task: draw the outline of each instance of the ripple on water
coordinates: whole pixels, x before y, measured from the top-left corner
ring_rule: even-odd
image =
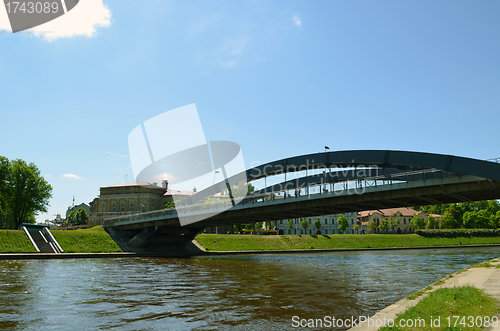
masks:
[[[477,248],[445,250],[383,251],[280,255],[251,255],[181,259],[135,258],[67,260],[0,261],[0,329],[33,330],[103,329],[136,330],[289,330],[293,316],[304,318],[322,318],[327,315],[342,318],[363,315],[371,315],[377,311],[438,279],[472,264],[500,255],[500,248]]]

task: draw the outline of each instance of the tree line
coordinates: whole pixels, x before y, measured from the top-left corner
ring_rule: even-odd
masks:
[[[500,202],[496,200],[488,200],[486,201],[482,201],[458,203],[435,205],[431,205],[419,207],[414,207],[415,210],[429,214],[437,214],[442,215],[442,220],[435,225],[441,228],[449,229],[466,228],[500,228]]]
[[[71,226],[86,225],[88,221],[89,216],[87,212],[84,208],[80,207],[79,209],[74,209],[69,212],[66,219],[63,223],[63,226],[67,227]]]
[[[40,173],[39,169],[32,163],[28,163],[23,160],[19,159],[9,161],[6,157],[0,155],[0,228],[9,229],[18,229],[22,223],[35,223],[35,216],[40,212],[46,212],[49,205],[49,200],[52,196],[52,187]]]

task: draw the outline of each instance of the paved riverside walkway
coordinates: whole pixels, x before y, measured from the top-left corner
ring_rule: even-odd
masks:
[[[495,266],[500,265],[500,258],[499,258],[489,261],[494,267],[487,267],[471,268],[462,272],[453,274],[452,278],[446,279],[444,284],[433,286],[433,289],[426,292],[413,300],[409,300],[405,298],[383,309],[369,319],[376,320],[390,319],[394,320],[397,318],[397,314],[401,314],[411,307],[416,305],[422,299],[426,297],[429,293],[441,288],[470,285],[482,290],[500,302],[500,266],[497,269]],[[365,324],[352,328],[347,331],[376,331],[380,327],[369,326]],[[500,331],[500,324],[496,327],[491,327],[484,330],[493,331]],[[440,328],[436,328],[436,331],[441,330],[444,326]]]

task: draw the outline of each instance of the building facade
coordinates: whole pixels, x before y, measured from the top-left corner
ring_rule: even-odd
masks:
[[[314,225],[315,219],[319,219],[321,223],[321,227],[319,233],[323,235],[344,233],[338,229],[339,225],[338,220],[341,214],[332,214],[330,215],[326,215],[302,218],[296,218],[281,220],[277,221],[276,229],[280,235],[293,235],[304,234],[311,235],[316,234],[319,232]],[[345,232],[349,234],[356,233],[358,232],[354,229],[354,225],[358,224],[357,213],[353,212],[354,213],[347,213],[343,214],[348,219],[349,225]],[[301,225],[302,219],[307,219],[311,225],[305,230]],[[289,220],[293,220],[293,229],[288,228]]]
[[[415,215],[421,217],[426,224],[429,216],[433,216],[436,220],[435,228],[438,228],[442,217],[441,215],[423,213],[407,207],[400,208],[396,208],[364,211],[360,212],[347,213],[343,214],[348,219],[349,223],[348,227],[345,232],[346,234],[363,233],[369,233],[369,222],[374,221],[377,227],[373,233],[396,233],[400,234],[413,233],[416,228],[409,225]],[[289,219],[277,221],[276,228],[278,234],[285,235],[294,235],[303,234],[312,235],[318,232],[314,225],[315,219],[319,219],[321,223],[319,234],[336,234],[345,233],[338,229],[339,226],[338,219],[341,214],[334,214],[330,215],[326,215],[302,218],[298,218],[290,219],[294,222],[292,229],[288,229]],[[399,220],[399,223],[393,228],[389,225],[385,231],[379,229],[381,219],[394,220]],[[310,226],[306,230],[300,225],[303,219],[308,219]],[[359,224],[356,230],[355,224]]]
[[[401,208],[396,208],[362,211],[357,215],[361,225],[361,233],[369,233],[369,224],[372,220],[376,223],[377,227],[374,232],[377,233],[399,233],[397,234],[413,233],[416,228],[411,226],[410,223],[414,216],[416,215],[422,218],[427,223],[429,216],[433,216],[437,222],[435,227],[437,228],[442,216],[435,214],[428,214],[414,210],[414,209],[406,207],[399,207]],[[389,225],[388,229],[384,231],[379,228],[381,219],[394,220],[399,220],[398,225],[393,228]]]
[[[168,190],[168,181],[163,181],[162,186],[158,186],[157,183],[139,182],[131,182],[112,185],[100,188],[100,195],[90,203],[89,225],[102,225],[104,220],[110,218],[123,215],[154,211],[164,209],[167,202],[180,201],[194,194],[196,191],[190,191]]]

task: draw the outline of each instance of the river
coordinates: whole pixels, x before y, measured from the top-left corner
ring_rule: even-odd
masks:
[[[142,258],[34,260],[0,260],[0,330],[89,330],[93,329],[132,330],[291,330],[293,316],[305,318],[368,316],[439,279],[475,263],[500,256],[500,247],[489,248],[433,249],[416,250],[345,252],[305,254],[242,255],[215,257],[200,257],[188,259]]]

